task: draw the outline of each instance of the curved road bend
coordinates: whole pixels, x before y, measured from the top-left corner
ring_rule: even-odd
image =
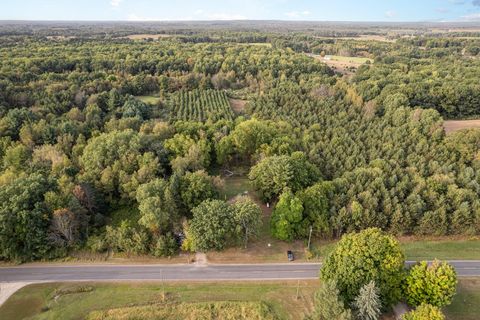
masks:
[[[60,266],[56,265],[34,266],[0,267],[0,282],[45,282],[68,281],[104,281],[127,280],[152,280],[197,281],[220,280],[254,280],[258,281],[262,280],[317,279],[321,264],[311,263],[292,263],[290,264],[258,264],[226,265],[210,264],[205,266],[189,265],[68,265]],[[480,261],[449,261],[456,269],[459,276],[471,277],[480,276]]]

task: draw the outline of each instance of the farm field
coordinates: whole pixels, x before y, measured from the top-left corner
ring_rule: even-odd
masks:
[[[448,134],[457,131],[461,130],[468,129],[480,128],[480,120],[446,120],[448,121],[444,121],[444,128],[446,133]]]

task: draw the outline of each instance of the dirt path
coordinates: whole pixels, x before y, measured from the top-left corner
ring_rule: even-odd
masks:
[[[200,266],[206,266],[208,262],[207,257],[205,253],[197,252],[195,255],[195,265]]]
[[[0,283],[0,306],[12,295],[18,290],[27,285],[32,284],[28,282],[15,282],[13,283]]]
[[[480,128],[480,120],[447,120],[449,121],[444,121],[444,128],[446,133],[448,134],[457,131],[465,129],[469,129]]]

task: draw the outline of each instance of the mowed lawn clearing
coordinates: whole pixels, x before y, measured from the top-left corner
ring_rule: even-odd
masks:
[[[156,305],[160,308],[162,303],[187,303],[228,301],[251,302],[265,302],[279,319],[302,319],[306,312],[311,311],[313,294],[318,287],[318,281],[299,281],[265,282],[259,283],[249,282],[237,283],[233,282],[229,283],[210,282],[206,283],[106,283],[55,283],[30,285],[18,291],[0,308],[0,314],[2,319],[14,320],[27,318],[32,319],[83,319],[93,311],[127,307]],[[299,294],[297,300],[297,285]]]

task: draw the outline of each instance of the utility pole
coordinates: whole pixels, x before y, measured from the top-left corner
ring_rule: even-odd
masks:
[[[164,279],[163,270],[160,270],[161,277],[162,289],[162,302],[165,302],[166,295],[165,290],[165,286]]]
[[[300,280],[298,280],[297,285],[296,296],[296,300],[300,299],[299,298],[299,294]]]
[[[311,238],[312,233],[313,229],[313,228],[311,225],[310,228],[309,237],[307,249],[310,250]]]

